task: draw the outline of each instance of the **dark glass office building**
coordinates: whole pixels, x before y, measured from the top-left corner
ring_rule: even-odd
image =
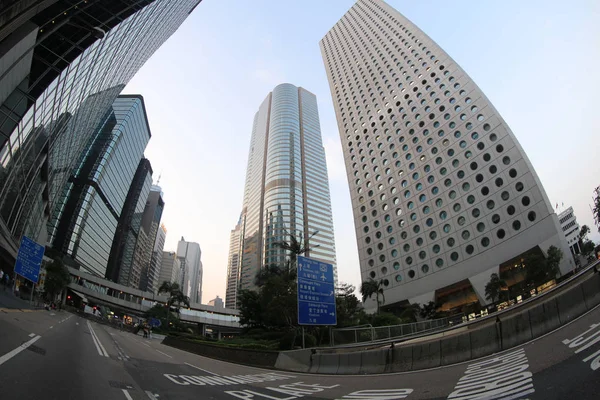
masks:
[[[118,222],[121,216],[125,201],[144,150],[151,136],[143,100],[140,95],[124,95],[117,98],[106,117],[88,142],[62,193],[58,196],[56,210],[49,224],[50,241],[54,249],[69,256],[76,266],[96,275],[104,276]]]
[[[157,289],[159,270],[157,262],[152,263],[152,259],[155,247],[157,234],[160,226],[160,222],[164,208],[165,203],[162,197],[162,189],[158,186],[152,186],[147,199],[142,219],[141,229],[145,234],[139,236],[137,246],[140,247],[139,255],[134,262],[134,274],[141,273],[139,289],[146,291],[153,292]]]
[[[53,231],[62,206],[59,202],[73,172],[120,91],[153,53],[181,25],[200,0],[140,0],[34,1],[4,1],[0,6],[0,257],[3,267],[12,268],[19,240],[24,234],[43,244],[48,243],[48,227]]]

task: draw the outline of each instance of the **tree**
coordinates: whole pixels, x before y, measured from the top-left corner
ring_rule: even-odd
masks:
[[[497,273],[493,273],[490,277],[490,281],[485,285],[485,291],[486,299],[494,303],[500,299],[500,294],[503,288],[508,287],[505,281],[501,279]]]
[[[56,259],[46,266],[46,276],[44,284],[44,290],[49,300],[54,300],[58,294],[60,294],[67,286],[70,281],[70,275],[68,270],[60,259]]]
[[[369,280],[363,281],[360,290],[362,297],[363,304],[367,298],[371,298],[373,294],[376,295],[377,307],[377,314],[379,314],[380,305],[385,304],[385,299],[383,287],[383,279],[378,282],[371,278]],[[380,295],[382,299],[380,302]]]
[[[339,287],[336,290],[336,303],[337,325],[339,327],[344,327],[358,325],[363,314],[359,300],[354,293],[356,288],[351,284],[341,283]]]
[[[438,305],[435,301],[431,301],[422,305],[420,308],[419,313],[422,318],[429,319],[435,319],[437,316],[437,311]]]
[[[290,253],[290,262],[288,262],[287,269],[291,269],[296,268],[296,261],[298,255],[304,255],[312,249],[319,246],[318,245],[311,247],[309,242],[312,237],[318,233],[318,231],[313,232],[308,238],[304,244],[302,235],[298,238],[293,234],[287,232],[284,227],[285,235],[289,237],[289,241],[284,240],[274,243],[275,246],[287,251]]]
[[[526,281],[529,286],[538,286],[555,278],[560,272],[559,266],[563,255],[562,251],[554,246],[549,246],[546,259],[542,254],[534,253],[527,255],[524,261],[524,264],[526,268]]]
[[[593,212],[594,221],[599,231],[600,231],[600,186],[595,188],[593,192],[594,194],[593,199],[594,203]]]
[[[587,235],[589,234],[590,230],[589,226],[587,225],[583,225],[580,230],[579,234],[579,238],[580,240],[585,242],[587,239]]]
[[[589,240],[587,240],[583,243],[582,247],[581,252],[585,257],[589,258],[590,256],[594,254],[596,246],[593,241]]]
[[[183,305],[190,306],[189,297],[185,295],[180,289],[179,284],[172,282],[164,281],[161,285],[158,290],[158,294],[164,293],[168,293],[167,308],[169,311],[167,314],[167,330],[169,327],[169,317],[171,308],[174,307],[178,315],[182,306]]]
[[[258,292],[250,290],[241,290],[238,294],[238,307],[240,319],[240,324],[249,328],[262,327],[264,324],[262,320],[262,312],[260,298]]]

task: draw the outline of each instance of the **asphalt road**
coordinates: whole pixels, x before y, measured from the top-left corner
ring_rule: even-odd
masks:
[[[359,400],[434,399],[468,400],[475,399],[600,399],[600,307],[582,317],[546,336],[514,349],[475,361],[423,371],[396,374],[360,376],[332,376],[301,374],[252,368],[205,358],[162,345],[159,340],[148,339],[102,325],[66,312],[0,309],[0,399],[126,399],[164,400],[169,399],[249,399],[290,400],[298,398]]]

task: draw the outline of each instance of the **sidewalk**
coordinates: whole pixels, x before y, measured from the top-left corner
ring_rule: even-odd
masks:
[[[29,303],[29,301],[19,298],[13,294],[10,288],[4,290],[0,286],[0,308],[15,309],[34,309],[35,307]]]

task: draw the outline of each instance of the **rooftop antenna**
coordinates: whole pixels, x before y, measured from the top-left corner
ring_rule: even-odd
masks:
[[[159,176],[156,183],[157,187],[159,185],[162,174],[162,170],[159,174]]]

